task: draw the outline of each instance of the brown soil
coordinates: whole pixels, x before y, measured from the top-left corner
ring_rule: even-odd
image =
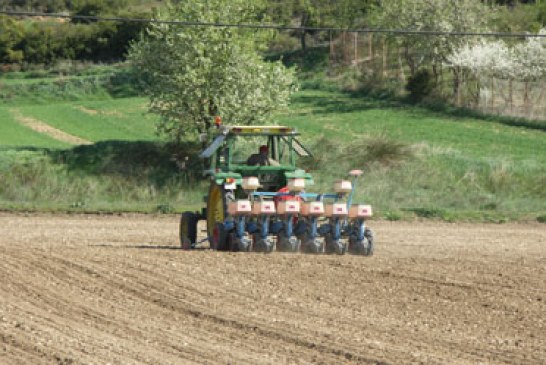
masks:
[[[2,214],[0,218],[0,364],[185,364],[189,363],[224,364],[342,363],[365,364],[545,364],[546,353],[546,227],[538,224],[500,225],[371,222],[377,237],[376,255],[371,257],[288,254],[221,253],[208,250],[181,251],[177,244],[177,216],[80,216],[16,215]]]

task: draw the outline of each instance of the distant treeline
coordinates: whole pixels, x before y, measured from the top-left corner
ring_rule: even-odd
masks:
[[[0,65],[11,65],[40,64],[49,65],[61,60],[75,60],[97,62],[119,61],[123,59],[131,41],[136,38],[146,25],[142,23],[90,22],[76,19],[38,18],[13,17],[0,15]],[[349,28],[373,25],[374,10],[385,3],[381,0],[314,0],[298,1],[276,0],[253,0],[262,5],[263,13],[257,15],[257,20],[287,25]],[[0,9],[32,11],[78,15],[150,18],[154,7],[163,7],[166,2],[161,0],[0,0]],[[482,0],[482,3],[492,6],[503,5],[495,10],[497,14],[490,30],[509,31],[535,31],[544,26],[546,19],[546,4],[542,2],[518,0]],[[327,33],[308,31],[293,31],[277,39],[276,51],[290,51],[296,41],[304,52],[307,47],[306,42],[311,37],[328,37]],[[381,24],[387,28],[393,24]],[[186,0],[172,0],[173,3]],[[529,5],[517,6],[525,3]]]
[[[130,41],[138,35],[143,27],[143,23],[119,23],[103,22],[90,24],[52,21],[31,21],[25,22],[6,17],[0,17],[0,63],[14,64],[29,63],[51,64],[61,59],[96,61],[94,62],[119,60],[123,59]]]
[[[52,64],[59,60],[77,60],[98,62],[115,61],[123,59],[131,40],[137,36],[146,24],[140,23],[88,22],[75,19],[71,20],[51,18],[31,18],[21,19],[0,15],[0,63],[7,64]],[[145,10],[135,11],[129,6],[135,4],[135,0],[0,0],[0,8],[4,9],[46,12],[66,12],[72,15],[106,16],[111,15],[127,17],[150,18],[150,12]]]
[[[87,13],[90,15],[96,15],[99,13],[120,9],[134,4],[147,3],[152,3],[152,1],[142,0],[0,0],[0,8],[12,10],[37,11],[41,12],[54,13],[67,11],[79,13]],[[89,14],[94,12],[96,14]]]

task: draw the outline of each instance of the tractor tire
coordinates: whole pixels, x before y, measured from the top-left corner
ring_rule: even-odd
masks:
[[[182,249],[187,250],[194,248],[197,238],[197,229],[198,217],[195,213],[191,212],[182,212],[179,228],[179,236],[181,247]]]
[[[230,251],[235,252],[248,252],[250,251],[252,247],[252,243],[248,236],[245,233],[245,236],[240,239],[237,239],[234,233],[230,233],[228,236],[228,244]]]
[[[318,238],[314,238],[316,239],[305,239],[302,243],[302,251],[305,253],[317,254],[323,252],[323,245],[320,239]]]
[[[228,234],[225,230],[223,223],[217,223],[213,231],[212,237],[210,241],[210,248],[214,250],[221,251],[225,251],[229,249],[228,242]]]
[[[271,238],[267,237],[264,239],[260,237],[257,235],[255,235],[254,238],[253,248],[255,252],[270,253],[273,251],[274,247],[274,243]]]
[[[209,240],[211,248],[217,244],[213,242],[213,238],[214,232],[218,225],[219,224],[223,224],[227,214],[227,208],[226,193],[223,186],[215,183],[215,181],[211,181],[207,198],[206,221],[207,219],[207,236]]]
[[[300,248],[300,244],[299,240],[295,237],[294,236],[290,237],[287,237],[282,233],[277,236],[277,245],[276,247],[277,251],[282,252],[292,252],[290,253],[298,252]]]
[[[340,239],[336,240],[332,239],[330,235],[328,234],[325,239],[325,253],[342,255],[346,253],[347,247],[347,246],[346,242]]]
[[[365,254],[365,256],[372,256],[374,252],[374,235],[372,230],[368,229],[366,229],[365,232],[365,236],[368,243],[367,251]]]
[[[364,240],[358,240],[355,238],[352,239],[350,243],[350,251],[352,254],[366,256],[372,256],[374,252],[374,237],[373,233],[370,229],[366,228],[364,232]]]

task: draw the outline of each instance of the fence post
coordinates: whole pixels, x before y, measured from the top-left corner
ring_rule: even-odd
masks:
[[[347,49],[346,38],[347,32],[345,31],[343,31],[342,36],[342,41],[343,47],[342,45],[343,59],[343,64],[347,65],[347,58],[348,60],[347,53]]]
[[[458,70],[456,72],[456,105],[457,107],[461,107],[461,85],[462,83],[461,72],[462,71]]]
[[[494,89],[494,77],[491,77],[490,80],[490,104],[489,106],[491,113],[494,109],[495,96]]]
[[[383,77],[386,78],[387,78],[388,74],[387,64],[387,60],[388,52],[386,39],[384,36],[382,39],[382,65]]]
[[[526,116],[530,108],[528,107],[530,106],[529,99],[529,81],[526,80],[524,83],[524,112]]]
[[[356,32],[354,32],[354,63],[355,69],[358,65],[358,33]]]
[[[332,67],[334,60],[335,55],[334,52],[334,45],[333,40],[332,31],[329,31],[329,44],[330,52],[329,57],[330,67]]]
[[[371,63],[372,62],[373,62],[374,55],[373,52],[373,35],[372,33],[368,33],[368,55]]]
[[[509,80],[509,101],[510,113],[514,112],[513,111],[513,81],[511,77]]]

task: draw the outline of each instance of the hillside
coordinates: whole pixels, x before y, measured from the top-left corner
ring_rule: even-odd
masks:
[[[312,147],[316,157],[314,161],[302,161],[303,166],[313,171],[318,183],[314,190],[329,190],[333,180],[342,176],[351,168],[362,168],[366,171],[357,198],[371,202],[380,216],[394,220],[412,216],[433,217],[450,220],[469,219],[502,221],[513,219],[544,219],[546,202],[546,142],[542,123],[532,128],[512,126],[514,120],[458,116],[448,112],[435,112],[398,101],[336,91],[304,90],[295,95],[290,111],[277,117],[277,123],[297,126],[303,135],[303,140]],[[154,133],[154,116],[146,113],[146,99],[137,97],[123,98],[101,97],[97,100],[53,101],[39,103],[22,100],[0,105],[0,159],[1,171],[0,209],[100,211],[153,211],[170,212],[199,207],[206,183],[199,181],[199,168],[193,165],[180,171],[175,161],[183,155],[194,156],[196,146],[188,145],[182,149],[167,145]]]

